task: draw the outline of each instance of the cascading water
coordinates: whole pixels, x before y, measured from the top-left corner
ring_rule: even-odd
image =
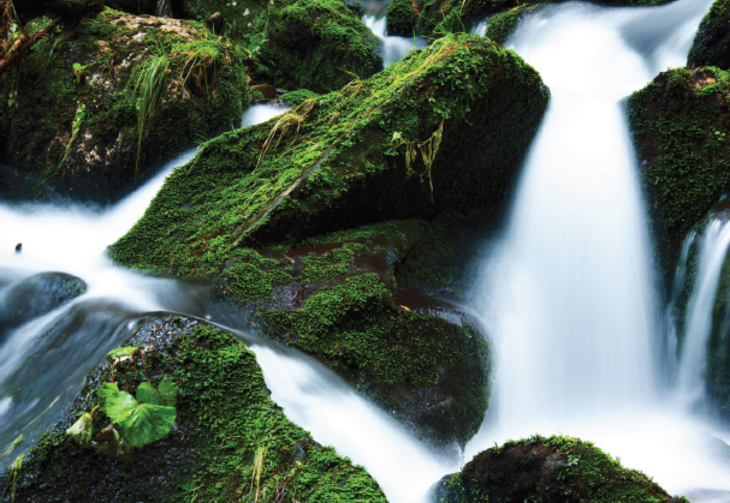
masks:
[[[637,170],[620,102],[667,67],[684,65],[696,28],[711,3],[705,0],[685,0],[657,8],[611,9],[576,3],[544,7],[524,20],[507,44],[538,70],[553,93],[549,109],[528,156],[504,232],[485,261],[472,300],[493,340],[496,354],[493,405],[481,431],[467,447],[467,458],[498,441],[535,434],[567,434],[590,439],[634,468],[644,469],[671,491],[686,491],[696,487],[730,489],[730,470],[715,461],[705,449],[714,436],[728,439],[727,433],[719,432],[662,404],[662,325],[652,271],[649,241],[636,176]]]
[[[398,36],[388,36],[386,33],[386,17],[377,15],[372,13],[367,13],[362,19],[364,23],[380,40],[382,44],[382,53],[384,65],[386,68],[400,59],[413,49],[420,49],[426,47],[426,41],[421,37],[415,36],[411,38]]]

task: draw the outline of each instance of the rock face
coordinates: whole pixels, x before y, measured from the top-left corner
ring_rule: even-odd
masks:
[[[276,0],[269,8],[267,16],[266,38],[259,50],[259,61],[268,67],[267,76],[270,82],[288,89],[304,88],[319,93],[329,92],[342,87],[354,78],[366,79],[383,69],[382,58],[378,52],[380,41],[345,4],[338,0]]]
[[[563,503],[587,501],[598,503],[610,503],[618,501],[629,503],[664,502],[669,503],[689,503],[685,497],[672,497],[643,473],[622,467],[619,461],[615,460],[590,443],[575,438],[554,436],[548,438],[537,436],[526,439],[508,442],[502,446],[486,450],[474,457],[460,473],[444,477],[432,490],[433,503],[475,503],[479,502],[502,503],[522,501],[540,501],[546,503]]]
[[[200,21],[204,21],[216,13],[221,13],[221,28],[216,33],[229,38],[235,42],[247,42],[251,36],[255,36],[258,30],[263,27],[258,24],[258,19],[264,16],[269,6],[269,0],[181,0],[180,4],[182,12],[185,16]]]
[[[675,69],[662,73],[643,89],[634,93],[628,100],[628,114],[634,140],[640,160],[640,177],[649,201],[649,207],[655,216],[654,221],[659,238],[658,242],[665,280],[670,282],[683,239],[692,225],[703,217],[709,209],[730,186],[730,138],[727,133],[730,126],[728,73],[709,67],[702,69]]]
[[[107,9],[103,13],[86,18],[77,24],[61,24],[36,43],[15,67],[4,70],[0,93],[12,97],[0,104],[1,161],[9,164],[76,197],[103,201],[113,196],[147,167],[156,163],[209,132],[239,122],[248,94],[242,60],[231,44],[219,41],[200,23],[142,16],[131,16]],[[51,21],[40,17],[26,26],[31,33],[47,27]]]
[[[203,322],[181,317],[149,316],[134,338],[125,344],[144,348],[146,372],[154,387],[165,377],[171,377],[178,386],[175,427],[164,439],[133,450],[129,460],[107,458],[91,449],[83,449],[63,433],[77,418],[76,413],[89,412],[99,401],[97,391],[100,385],[112,378],[133,390],[146,381],[145,372],[138,363],[128,370],[126,380],[118,372],[112,377],[110,361],[104,363],[88,377],[88,385],[74,405],[74,410],[31,449],[19,470],[8,475],[15,480],[13,499],[17,501],[57,502],[60,493],[67,501],[142,501],[183,502],[194,497],[202,501],[272,500],[276,495],[288,501],[293,497],[299,502],[346,501],[386,502],[385,497],[375,481],[361,467],[353,465],[329,447],[322,447],[304,430],[290,422],[270,397],[254,355],[233,336]],[[98,413],[93,428],[94,436],[107,424]]]
[[[730,69],[730,0],[716,0],[713,4],[709,13],[703,18],[688,57],[688,67],[715,66],[725,70]]]
[[[61,306],[86,292],[86,283],[79,278],[63,273],[49,272],[34,275],[7,289],[0,298],[0,342],[2,342],[4,333]]]

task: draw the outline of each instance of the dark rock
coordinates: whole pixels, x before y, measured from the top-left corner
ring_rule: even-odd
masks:
[[[575,438],[554,436],[548,438],[537,436],[526,439],[508,442],[502,446],[483,451],[472,459],[460,473],[444,477],[431,491],[433,503],[473,503],[482,502],[499,503],[533,501],[548,503],[567,503],[589,501],[597,503],[630,502],[690,503],[685,497],[672,497],[643,473],[622,467],[620,463],[590,443]]]
[[[49,272],[34,275],[7,289],[0,304],[0,342],[3,333],[51,311],[65,304],[86,292],[86,283],[79,278],[63,273]]]
[[[715,0],[708,14],[703,18],[688,56],[688,67],[715,66],[725,70],[730,69],[730,0]]]
[[[276,95],[277,91],[275,86],[271,85],[254,85],[249,88],[249,93],[252,95],[257,92],[261,94],[265,100],[269,100],[273,99]]]
[[[22,243],[18,243],[15,248],[15,252],[18,253],[20,253],[22,250]]]

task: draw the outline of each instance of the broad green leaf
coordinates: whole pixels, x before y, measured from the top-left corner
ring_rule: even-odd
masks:
[[[156,389],[148,383],[144,382],[139,385],[136,397],[139,402],[155,405],[169,406],[174,407],[177,402],[178,385],[170,378],[164,378],[161,383],[158,390],[154,390]]]
[[[105,398],[103,410],[113,423],[118,424],[130,415],[138,404],[134,397],[125,391],[119,391],[116,393],[111,393]]]
[[[139,404],[132,409],[131,413],[118,423],[122,432],[122,437],[126,440],[134,447],[141,447],[145,445],[162,439],[170,432],[174,424],[176,417],[176,412],[175,408],[149,404]]]
[[[86,447],[90,445],[91,441],[93,425],[92,418],[90,413],[84,413],[70,428],[66,430],[66,434],[78,442],[83,446]]]
[[[112,358],[121,358],[126,356],[130,356],[139,348],[133,347],[122,347],[112,350],[107,353],[107,357]]]

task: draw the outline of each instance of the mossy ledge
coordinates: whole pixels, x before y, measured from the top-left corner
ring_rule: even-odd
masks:
[[[725,70],[730,69],[730,0],[715,0],[708,14],[703,18],[688,56],[688,67],[715,66]]]
[[[162,440],[133,451],[131,459],[125,461],[106,458],[91,449],[85,451],[63,433],[82,411],[90,411],[96,402],[95,389],[109,377],[109,363],[103,364],[88,377],[89,384],[74,405],[74,410],[31,449],[17,474],[17,487],[14,496],[9,489],[2,500],[47,502],[63,500],[104,502],[121,501],[170,502],[255,500],[271,501],[277,496],[312,503],[343,501],[385,503],[386,499],[378,485],[363,468],[352,464],[329,447],[320,447],[306,431],[290,422],[279,407],[271,400],[253,353],[231,335],[202,321],[181,317],[150,315],[147,322],[127,345],[145,346],[147,372],[154,386],[165,376],[171,376],[180,387],[175,428]],[[260,478],[259,495],[254,480],[255,456],[266,448]],[[132,389],[145,380],[141,364],[127,375]],[[106,425],[95,423],[95,432]]]
[[[479,208],[497,214],[544,112],[549,95],[538,74],[514,53],[479,37],[459,35],[442,38],[427,49],[409,54],[401,61],[366,81],[353,81],[339,91],[303,103],[285,115],[260,125],[226,133],[206,143],[191,163],[174,171],[137,224],[110,248],[110,255],[121,265],[182,275],[214,276],[243,249],[274,244],[295,244],[309,237],[386,220],[433,217],[443,211]]]
[[[730,138],[727,134],[730,124],[730,85],[727,72],[711,67],[695,69],[673,69],[662,73],[643,89],[629,96],[627,107],[628,117],[640,164],[640,177],[648,202],[650,219],[659,238],[657,251],[661,261],[665,284],[670,284],[683,239],[693,224],[700,220],[730,186]]]
[[[237,49],[229,43],[219,40],[201,23],[126,14],[107,9],[100,14],[57,26],[44,38],[36,43],[17,66],[3,71],[0,82],[0,132],[5,162],[76,198],[103,201],[113,198],[141,172],[213,131],[239,124],[243,108],[249,102],[243,61]],[[137,106],[146,86],[139,79],[148,72],[157,63],[160,100],[149,104],[149,115],[142,123],[141,147],[137,164],[140,116]],[[31,34],[51,24],[51,18],[37,18],[26,25]]]
[[[589,501],[596,503],[690,503],[685,497],[672,497],[643,473],[623,467],[619,461],[614,459],[589,442],[574,438],[562,436],[543,437],[534,436],[529,438],[516,441],[509,441],[503,445],[482,452],[473,458],[461,472],[444,477],[432,490],[432,502],[437,503],[475,503],[479,502],[502,503],[521,501],[540,501],[544,503],[567,503]]]

